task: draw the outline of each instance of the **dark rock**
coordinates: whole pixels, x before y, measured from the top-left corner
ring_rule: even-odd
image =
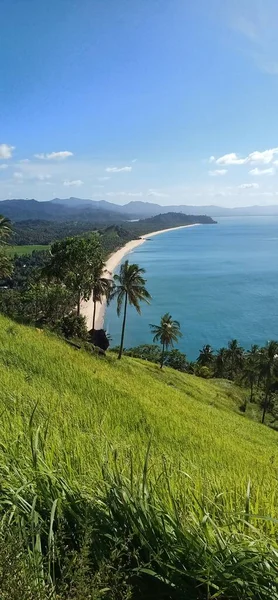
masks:
[[[104,351],[108,349],[109,345],[109,341],[107,337],[106,333],[104,329],[99,329],[101,330],[90,330],[88,333],[88,338],[90,342],[91,343],[95,346]]]

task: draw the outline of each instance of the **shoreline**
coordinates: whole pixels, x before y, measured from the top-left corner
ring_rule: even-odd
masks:
[[[130,241],[118,250],[113,253],[107,260],[105,264],[105,270],[106,274],[112,277],[115,270],[126,254],[131,253],[136,248],[143,244],[149,238],[166,232],[200,225],[199,223],[195,223],[161,230],[142,235],[140,238]],[[87,301],[82,301],[79,313],[85,317],[88,330],[92,329],[93,307],[93,298],[92,297]],[[103,329],[106,307],[106,300],[104,298],[102,303],[98,302],[96,307],[95,328],[96,330]]]

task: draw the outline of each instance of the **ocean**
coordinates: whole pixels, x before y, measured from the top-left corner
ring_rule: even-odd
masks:
[[[191,361],[197,358],[200,348],[205,344],[209,344],[216,350],[226,345],[230,339],[236,338],[243,347],[247,349],[253,344],[263,345],[270,339],[278,339],[278,217],[240,217],[236,218],[217,218],[217,225],[204,225],[171,231],[153,237],[124,258],[143,267],[146,271],[147,287],[152,296],[152,301],[149,306],[142,302],[142,316],[137,314],[134,308],[128,308],[125,348],[153,342],[149,324],[158,324],[162,315],[167,311],[180,323],[183,336],[177,347],[186,354]],[[112,338],[112,345],[119,345],[122,319],[117,317],[114,301],[106,311],[105,326]]]

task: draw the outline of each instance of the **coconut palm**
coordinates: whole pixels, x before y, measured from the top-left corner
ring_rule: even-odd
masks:
[[[253,345],[250,351],[248,351],[244,359],[242,372],[241,381],[245,383],[249,386],[250,390],[250,395],[249,400],[251,404],[253,402],[254,392],[254,386],[258,384],[259,370],[260,350],[258,345]],[[243,412],[247,411],[246,410],[247,404],[247,395],[245,401],[243,405]]]
[[[93,313],[92,328],[93,332],[95,329],[96,307],[98,302],[102,303],[103,298],[109,299],[110,293],[112,289],[113,283],[111,277],[104,276],[109,273],[105,270],[105,264],[101,259],[95,266],[93,270],[92,277],[92,286],[93,308]]]
[[[11,223],[9,219],[1,215],[0,216],[0,245],[5,245],[12,233]]]
[[[177,321],[172,319],[171,315],[168,312],[161,317],[160,325],[156,325],[150,324],[151,331],[154,335],[153,340],[155,342],[159,341],[162,346],[162,350],[160,364],[160,368],[164,367],[163,366],[165,355],[165,351],[167,351],[169,347],[173,347],[174,342],[178,342],[178,339],[183,336],[180,331],[180,323]]]
[[[123,351],[124,339],[126,323],[127,309],[128,302],[132,306],[134,306],[139,315],[141,314],[140,303],[142,301],[149,303],[151,298],[150,294],[145,287],[146,281],[143,276],[145,270],[136,264],[130,264],[127,259],[121,266],[119,276],[118,274],[114,275],[114,287],[110,295],[110,299],[117,298],[117,314],[119,317],[124,306],[124,311],[122,327],[120,347],[118,357],[118,359],[121,359]]]
[[[228,348],[226,352],[226,355],[228,360],[230,364],[230,375],[231,379],[234,379],[238,371],[241,367],[242,365],[244,352],[242,347],[238,345],[238,340],[234,339],[228,343]]]
[[[197,359],[197,363],[201,366],[209,366],[213,363],[214,359],[213,351],[211,346],[208,344],[203,346],[203,348],[199,351],[200,353],[198,358]]]
[[[217,352],[215,359],[215,371],[214,373],[215,377],[219,378],[223,378],[225,373],[226,366],[227,360],[227,349],[223,347]]]
[[[278,373],[278,343],[275,341],[271,341],[262,349],[260,359],[260,370],[259,379],[263,382],[264,388],[264,398],[262,418],[262,423],[264,423],[267,410],[268,409],[271,392],[271,387],[274,380]]]
[[[9,278],[13,270],[13,267],[11,258],[4,253],[3,250],[0,250],[0,279],[4,279]]]

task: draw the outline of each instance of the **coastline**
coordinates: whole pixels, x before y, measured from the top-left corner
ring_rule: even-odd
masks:
[[[199,223],[195,223],[166,229],[153,232],[144,235],[137,239],[130,241],[121,248],[113,253],[106,261],[105,266],[106,275],[112,277],[115,270],[125,256],[131,252],[137,247],[143,244],[149,238],[160,234],[178,229],[182,229],[199,225]],[[93,296],[87,301],[82,301],[80,310],[80,314],[84,316],[89,330],[92,328],[93,304]],[[103,329],[106,306],[106,300],[103,299],[102,303],[98,302],[96,308],[95,329]]]

